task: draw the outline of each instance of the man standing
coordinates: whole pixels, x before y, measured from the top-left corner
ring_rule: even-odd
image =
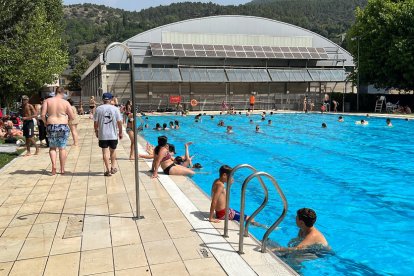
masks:
[[[30,147],[33,143],[36,149],[35,154],[36,156],[39,152],[39,147],[36,143],[34,139],[34,123],[33,119],[37,117],[38,114],[33,106],[34,105],[29,104],[29,97],[23,94],[22,99],[22,108],[21,113],[23,121],[23,135],[26,139],[26,146],[27,152],[25,156],[29,156],[31,155],[30,151]]]
[[[99,141],[99,147],[102,148],[103,159],[106,169],[104,176],[110,176],[117,172],[116,163],[116,154],[115,150],[117,146],[118,142],[118,135],[121,140],[123,136],[122,127],[122,118],[119,109],[111,104],[112,97],[114,96],[110,93],[104,93],[102,97],[104,104],[98,107],[95,112],[94,117],[94,124],[95,134]]]
[[[72,109],[69,103],[64,99],[65,95],[63,87],[58,87],[56,90],[55,96],[45,100],[42,107],[42,119],[47,125],[47,134],[49,142],[49,153],[52,163],[52,175],[56,175],[56,159],[57,155],[56,148],[59,148],[59,152],[60,170],[61,174],[65,174],[65,164],[67,156],[66,148],[65,149],[69,135],[68,119],[73,120],[74,116]],[[47,119],[45,118],[47,113]]]

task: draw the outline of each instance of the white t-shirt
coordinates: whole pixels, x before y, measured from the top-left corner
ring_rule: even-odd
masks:
[[[99,128],[98,135],[99,140],[118,140],[118,131],[117,122],[122,120],[120,112],[118,108],[110,104],[106,104],[98,106],[94,115],[94,121],[98,123]]]

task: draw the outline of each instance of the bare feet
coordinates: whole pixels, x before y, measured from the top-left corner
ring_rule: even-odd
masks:
[[[24,157],[32,156],[31,155],[31,153],[29,152],[24,155]]]
[[[39,153],[39,148],[36,148],[36,150],[34,154],[34,155],[38,155]]]
[[[62,175],[65,174],[65,170],[61,168],[60,172]]]
[[[135,159],[134,156],[130,156],[129,159],[130,160],[134,160]]]
[[[56,168],[52,168],[51,175],[56,175]]]

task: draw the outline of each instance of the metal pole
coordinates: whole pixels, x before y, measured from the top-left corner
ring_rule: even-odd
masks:
[[[133,109],[132,109],[134,121],[133,120],[134,146],[134,151],[135,175],[136,200],[136,214],[135,219],[140,219],[140,211],[139,188],[139,173],[138,150],[137,132],[136,121],[137,118],[136,113],[136,102],[134,88],[134,66],[133,55],[131,51],[128,46],[122,43],[118,42],[113,42],[106,47],[103,58],[104,62],[106,62],[107,52],[112,48],[116,46],[120,46],[124,48],[128,55],[129,61],[130,78],[132,103]]]
[[[359,99],[360,81],[360,39],[361,38],[357,37],[357,50],[358,62],[357,83],[357,112],[359,112]]]

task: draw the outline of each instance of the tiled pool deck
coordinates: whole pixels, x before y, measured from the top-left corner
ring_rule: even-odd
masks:
[[[50,176],[51,165],[47,149],[42,149],[39,156],[19,157],[0,171],[0,275],[169,275],[294,275],[293,271],[271,255],[259,253],[260,246],[251,238],[245,238],[245,254],[238,255],[238,233],[236,224],[231,224],[230,236],[227,240],[222,237],[223,223],[213,225],[207,221],[210,200],[186,177],[171,177],[160,174],[159,179],[150,179],[147,162],[139,161],[140,179],[141,220],[132,220],[135,210],[135,196],[134,163],[129,160],[129,139],[123,139],[117,148],[119,172],[111,177],[104,177],[101,151],[94,136],[91,119],[83,118],[79,126],[80,147],[68,147],[67,174]]]

